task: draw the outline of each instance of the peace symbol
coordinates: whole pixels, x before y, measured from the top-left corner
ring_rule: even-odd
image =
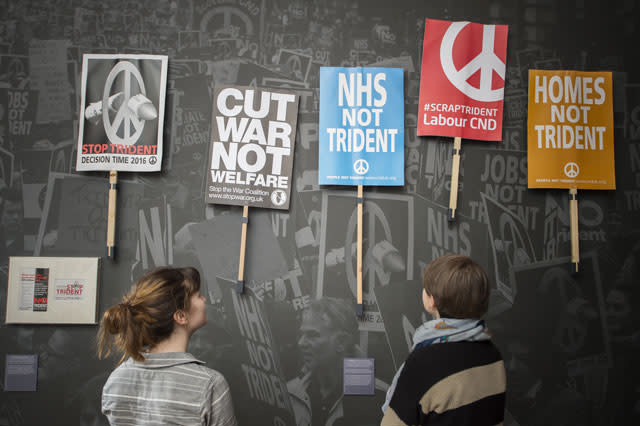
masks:
[[[556,332],[553,339],[559,346],[563,348],[565,352],[573,353],[579,350],[584,344],[588,333],[587,326],[584,321],[581,321],[580,319],[565,313],[558,322]]]
[[[210,26],[213,29],[223,28],[224,29],[228,28],[233,24],[242,24],[242,28],[240,25],[235,25],[245,31],[240,31],[240,35],[254,35],[254,26],[249,16],[239,9],[231,6],[222,6],[213,8],[204,15],[200,23],[200,30],[206,33]]]
[[[272,192],[271,196],[271,200],[274,205],[279,206],[283,205],[286,201],[286,192],[280,189],[277,189]]]
[[[286,65],[291,74],[298,78],[303,78],[302,71],[302,64],[300,58],[296,56],[290,56],[286,61]]]
[[[392,244],[393,242],[391,227],[382,208],[376,203],[372,201],[364,201],[364,213],[366,217],[363,222],[368,224],[367,239],[368,243],[366,249],[363,246],[363,255],[364,259],[368,259],[368,252],[379,242],[385,240]],[[357,287],[356,267],[352,247],[356,239],[357,215],[357,208],[354,208],[347,224],[347,229],[344,246],[345,254],[345,261],[347,282],[354,296],[356,296]],[[365,293],[373,293],[376,282],[384,285],[389,284],[391,273],[386,271],[382,265],[378,265],[374,262],[363,261],[362,276],[367,277],[368,287]],[[377,233],[382,233],[382,236],[377,237]]]
[[[504,81],[505,77],[506,65],[494,52],[495,25],[483,25],[482,51],[478,55],[459,70],[457,70],[453,60],[453,47],[458,34],[471,22],[453,22],[444,34],[440,50],[440,57],[444,73],[455,87],[466,95],[475,100],[485,102],[493,102],[503,99],[504,87],[492,91],[492,75],[495,71]],[[480,88],[476,88],[466,81],[474,74],[480,69]]]
[[[354,163],[353,167],[355,172],[360,175],[363,175],[367,173],[369,169],[369,165],[367,161],[363,159],[359,159]]]
[[[21,60],[17,59],[12,59],[9,63],[8,67],[7,68],[8,74],[14,76],[24,75],[25,73],[25,68],[24,64]]]
[[[66,160],[65,156],[66,154],[64,150],[60,150],[53,154],[51,159],[50,166],[51,171],[61,172],[65,172],[67,167],[66,166]]]
[[[569,274],[566,268],[554,267],[545,271],[540,281],[540,291],[545,298],[551,297],[560,302],[561,306],[569,306],[573,304],[575,300],[586,299],[576,281]],[[584,343],[588,331],[583,321],[581,321],[569,312],[562,312],[560,317],[557,321],[556,331],[553,338],[554,342],[568,352],[574,352],[580,348]]]
[[[573,162],[569,162],[565,164],[564,168],[564,172],[566,176],[570,178],[574,178],[578,176],[579,172],[579,166],[575,163]]]
[[[108,139],[112,144],[132,145],[136,143],[144,128],[144,121],[135,116],[127,105],[129,99],[137,94],[136,86],[132,86],[132,75],[141,94],[146,95],[146,92],[143,79],[138,69],[131,62],[125,61],[121,61],[114,66],[106,79],[103,93],[102,104],[103,124]],[[109,98],[112,94],[112,87],[121,72],[124,78],[123,91],[123,99],[112,122],[109,113]],[[118,136],[121,132],[122,137]]]
[[[501,213],[499,220],[499,239],[504,243],[505,258],[509,268],[523,264],[532,263],[535,259],[534,250],[528,234],[526,232],[522,233],[513,217],[507,213]]]

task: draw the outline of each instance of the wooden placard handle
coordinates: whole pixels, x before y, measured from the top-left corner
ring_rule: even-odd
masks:
[[[356,310],[356,316],[363,316],[363,310],[362,271],[362,251],[363,229],[363,206],[364,202],[363,197],[363,185],[358,185],[357,188],[357,287]]]
[[[116,222],[117,186],[118,176],[117,171],[113,170],[109,172],[109,181],[108,212],[107,235],[107,257],[111,259],[115,259],[115,232]]]
[[[236,287],[236,291],[239,293],[243,293],[244,289],[244,269],[245,263],[246,241],[248,222],[248,207],[246,204],[243,208],[242,222],[241,229],[241,238],[239,260],[238,277]]]
[[[571,268],[573,273],[577,273],[579,268],[579,241],[578,218],[578,212],[577,189],[572,187],[569,191],[570,203],[570,221],[571,243]]]
[[[461,137],[454,137],[454,144],[452,160],[451,181],[450,192],[450,196],[448,214],[448,221],[454,221],[457,207],[458,180],[459,180],[460,155],[461,147]]]

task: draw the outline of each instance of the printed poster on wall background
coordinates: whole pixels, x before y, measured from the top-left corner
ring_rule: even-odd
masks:
[[[78,171],[101,170],[134,171],[139,172],[161,170],[163,133],[168,57],[158,55],[139,55],[85,54],[83,58],[81,99],[76,170]]]
[[[253,410],[242,410],[238,415],[239,420],[243,420],[248,424],[262,424],[267,419],[274,419],[265,423],[281,426],[290,426],[294,424],[291,402],[278,351],[278,343],[270,326],[270,320],[262,300],[250,289],[243,295],[239,295],[233,288],[233,282],[218,276],[216,278],[223,284],[222,299],[226,312],[226,329],[233,338],[233,359],[229,367],[229,372],[224,374],[239,388],[238,394],[241,406],[252,406]]]
[[[9,271],[8,275],[6,323],[11,324],[31,323],[36,324],[95,324],[97,311],[98,277],[100,257],[17,257],[11,256],[9,260]]]
[[[418,136],[430,135],[492,141],[502,141],[502,122],[504,91],[506,74],[507,25],[484,25],[465,21],[457,22],[427,19],[425,26],[419,100],[418,123]]]
[[[403,83],[404,71],[400,68],[355,68],[321,67],[320,72],[319,171],[319,185],[359,185],[404,186],[404,92]]]
[[[0,116],[0,122],[4,127],[6,134],[9,138],[29,137],[36,128],[36,120],[38,96],[38,92],[34,90],[7,88],[2,88],[0,91],[0,99],[5,110]]]
[[[612,74],[608,72],[588,72],[553,70],[529,70],[528,134],[528,188],[615,189],[614,138],[612,88]]]
[[[217,86],[214,93],[209,169],[205,194],[205,202],[287,210],[289,206],[299,96],[293,92],[284,90],[261,90],[249,87],[233,86]]]
[[[47,312],[48,300],[49,268],[23,268],[20,272],[19,298],[20,302],[18,309],[22,311],[43,312]]]

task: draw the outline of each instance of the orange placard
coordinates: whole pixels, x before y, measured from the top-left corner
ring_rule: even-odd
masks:
[[[612,74],[608,72],[587,72],[556,70],[529,70],[528,128],[528,188],[539,188],[615,189],[614,141],[612,87]]]

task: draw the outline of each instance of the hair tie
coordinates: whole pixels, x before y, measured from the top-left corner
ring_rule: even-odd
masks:
[[[118,306],[121,311],[124,310],[131,312],[131,308],[132,308],[131,304],[127,301],[126,301],[119,303]]]

